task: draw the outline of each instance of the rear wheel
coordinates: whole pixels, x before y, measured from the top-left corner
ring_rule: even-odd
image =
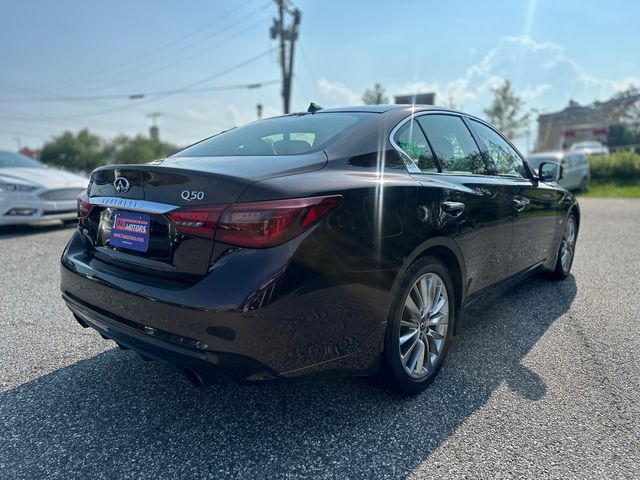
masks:
[[[388,323],[385,345],[385,373],[393,388],[405,394],[416,394],[428,386],[437,375],[445,358],[452,335],[455,316],[455,299],[451,278],[444,264],[432,257],[426,257],[415,262],[405,274],[401,281]]]
[[[577,236],[577,222],[574,214],[570,214],[566,221],[561,242],[560,245],[555,269],[552,276],[556,279],[561,280],[565,278],[569,275],[573,261]]]

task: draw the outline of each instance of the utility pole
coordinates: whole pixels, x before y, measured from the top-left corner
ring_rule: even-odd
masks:
[[[301,11],[296,8],[292,9],[288,0],[274,0],[278,8],[278,18],[273,18],[273,24],[270,30],[271,39],[279,38],[280,48],[280,62],[282,73],[282,86],[283,110],[285,114],[290,112],[291,83],[293,68],[295,42],[298,37],[298,30],[301,18]],[[285,28],[285,14],[291,15],[293,19],[291,24]]]
[[[147,117],[151,118],[152,124],[149,131],[150,135],[150,138],[155,141],[159,141],[159,129],[157,125],[157,117],[161,116],[161,112],[154,112],[149,114],[148,113]]]

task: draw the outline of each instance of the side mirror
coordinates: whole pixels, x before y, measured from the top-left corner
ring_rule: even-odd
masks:
[[[563,168],[560,164],[552,162],[542,162],[539,167],[538,177],[540,181],[560,181],[563,177]]]

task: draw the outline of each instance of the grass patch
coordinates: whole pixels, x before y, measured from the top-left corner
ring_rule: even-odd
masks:
[[[640,198],[640,182],[600,182],[592,181],[589,186],[587,192],[578,194],[579,197],[604,198]]]

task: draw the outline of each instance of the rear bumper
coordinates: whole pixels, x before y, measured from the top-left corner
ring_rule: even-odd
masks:
[[[62,257],[61,288],[63,297],[69,307],[84,323],[120,344],[146,356],[180,368],[188,367],[207,377],[220,373],[237,381],[258,381],[330,371],[341,371],[358,374],[374,373],[382,347],[387,316],[386,297],[367,277],[357,279],[345,274],[336,274],[331,279],[323,275],[295,276],[296,287],[285,292],[274,292],[276,285],[288,284],[287,276],[296,260],[290,258],[291,245],[258,251],[240,251],[228,254],[198,283],[188,288],[137,283],[118,272],[100,267],[100,261],[87,255],[82,236],[76,231]],[[274,298],[256,308],[254,298],[263,298],[265,290]]]
[[[157,361],[180,370],[191,369],[199,374],[205,383],[209,383],[219,377],[229,378],[239,382],[271,380],[277,375],[265,366],[246,357],[230,353],[211,352],[205,349],[182,346],[162,338],[161,332],[157,332],[133,327],[96,311],[64,294],[63,299],[78,321],[84,327],[91,327],[105,337],[114,341],[122,348],[129,349],[140,354],[145,358]]]

